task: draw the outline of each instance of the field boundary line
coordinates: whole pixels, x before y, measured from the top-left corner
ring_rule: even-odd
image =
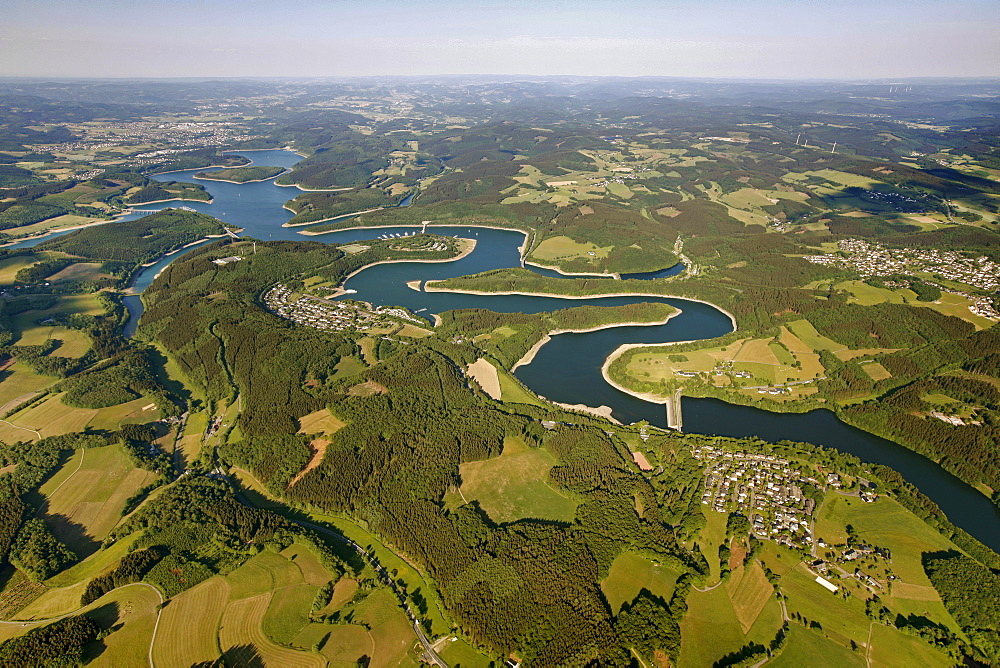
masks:
[[[81,452],[81,458],[75,470],[63,481],[54,489],[49,493],[48,497],[50,498],[80,470],[85,459],[86,448],[80,448]],[[44,506],[41,506],[34,516],[38,517],[44,507]]]
[[[16,425],[4,419],[0,421],[14,428],[32,432],[40,439],[42,438],[40,432],[36,431],[36,430]]]

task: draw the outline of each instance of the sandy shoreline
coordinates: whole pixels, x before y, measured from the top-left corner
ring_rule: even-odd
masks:
[[[379,207],[373,209],[343,214],[330,218],[313,221],[294,223],[286,222],[281,225],[286,228],[313,225],[359,215],[382,210],[386,207]],[[341,230],[331,230],[323,232],[311,232],[307,230],[298,233],[310,236],[315,236]],[[296,212],[292,209],[284,205],[281,207],[295,214]],[[364,228],[344,228],[347,229],[366,229]]]
[[[638,326],[654,326],[666,324],[671,319],[681,314],[681,310],[675,308],[674,312],[669,315],[664,319],[655,321],[639,322],[634,321],[604,324],[589,328],[575,329],[556,329],[548,332],[526,352],[524,356],[511,367],[510,372],[514,372],[517,368],[530,364],[543,345],[551,341],[552,337],[560,334],[571,333],[586,333],[619,327]]]
[[[444,288],[438,288],[431,284],[441,282],[441,280],[428,280],[424,286],[424,292],[449,292],[459,294],[466,294],[487,296],[492,295],[515,295],[541,297],[549,297],[562,299],[575,300],[621,297],[648,297],[672,299],[677,299],[701,303],[712,307],[720,311],[730,319],[734,332],[737,328],[735,317],[730,313],[714,303],[692,297],[654,293],[632,292],[622,292],[587,295],[569,295],[554,293],[543,293],[519,291],[504,291],[490,292],[460,289]]]
[[[199,199],[194,199],[179,197],[163,199],[131,204],[126,205],[130,208],[140,208],[147,205],[174,201],[189,202],[201,202],[207,204],[212,204],[214,201],[214,196],[207,200]]]
[[[277,178],[291,171],[290,169],[285,169],[285,171],[270,177],[245,181],[237,181],[225,179],[219,179],[194,175],[192,175],[192,178],[203,181],[229,183],[239,185],[269,181]],[[232,169],[238,169],[239,167],[232,167]],[[243,167],[247,167],[245,164]]]
[[[337,289],[329,295],[329,299],[341,296],[345,294],[349,294],[344,287],[351,278],[366,269],[380,264],[401,263],[440,263],[457,261],[469,255],[475,250],[476,244],[476,239],[460,239],[467,243],[467,247],[455,257],[440,259],[412,259],[386,260],[378,261],[364,265],[352,272],[343,279]],[[435,326],[439,323],[435,322]]]
[[[588,413],[606,419],[614,424],[621,426],[622,423],[613,417],[613,409],[605,404],[598,407],[593,407],[583,404],[569,404],[553,401],[543,398],[546,401],[552,404],[568,410]]]
[[[639,392],[625,387],[612,380],[609,374],[609,369],[612,363],[620,356],[629,350],[638,348],[674,346],[689,343],[694,343],[702,340],[683,341],[648,344],[623,344],[613,351],[606,359],[601,368],[602,376],[607,383],[616,389],[632,396],[651,403],[664,404],[672,400],[673,393],[669,396],[662,396],[646,392]]]
[[[609,278],[617,280],[621,280],[620,274],[616,273],[601,273],[579,272],[566,272],[557,267],[544,265],[533,261],[524,260],[524,264],[548,270],[554,271],[564,276],[571,277],[576,277]]]
[[[297,184],[281,184],[275,183],[274,185],[281,187],[297,188],[301,191],[306,192],[341,192],[356,189],[353,187],[336,188],[324,189],[319,189],[307,188]]]

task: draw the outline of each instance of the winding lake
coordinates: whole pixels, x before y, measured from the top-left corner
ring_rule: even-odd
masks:
[[[493,269],[520,266],[521,233],[487,228],[430,226],[431,232],[477,239],[476,250],[464,259],[448,263],[400,263],[375,265],[350,278],[345,287],[358,291],[355,297],[380,305],[402,305],[423,316],[459,308],[486,308],[494,311],[534,313],[587,304],[614,305],[651,301],[666,302],[683,310],[665,325],[616,328],[587,333],[558,335],[541,348],[531,364],[520,367],[514,374],[536,393],[561,403],[611,406],[614,416],[625,424],[641,420],[666,427],[665,407],[635,398],[606,384],[599,370],[607,356],[621,344],[672,342],[716,337],[732,330],[729,318],[712,306],[680,299],[624,297],[576,299],[418,292],[406,286],[406,281],[444,279]],[[865,461],[889,465],[936,502],[953,522],[995,550],[1000,550],[1000,510],[986,497],[924,457],[898,445],[842,423],[829,411],[819,410],[803,414],[780,414],[710,399],[683,398],[684,429],[689,432],[739,437],[756,436],[769,441],[789,440],[806,441],[851,453]],[[182,204],[245,229],[244,235],[263,240],[311,240],[329,243],[346,243],[384,235],[412,233],[414,227],[344,230],[318,236],[300,236],[301,228],[280,227],[293,215],[281,206],[302,191],[274,185],[273,181],[238,184],[193,179],[194,170],[158,175],[156,179],[203,183],[215,198],[213,202],[168,202],[142,206],[147,209],[162,209]],[[289,167],[302,158],[288,150],[238,152],[257,164]],[[184,254],[180,252],[142,271],[133,282],[136,291],[144,290],[167,264]],[[131,317],[125,332],[131,336],[143,307],[137,295],[125,298]],[[680,273],[681,265],[663,271],[629,277],[651,279]],[[527,266],[536,272],[559,277],[558,272]],[[28,246],[41,242],[40,238],[17,245]]]

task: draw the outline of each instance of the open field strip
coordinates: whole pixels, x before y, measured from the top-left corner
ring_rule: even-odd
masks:
[[[163,608],[150,654],[152,664],[162,668],[186,668],[200,662],[213,661],[221,655],[217,635],[219,624],[228,601],[229,585],[224,578],[214,577],[171,599],[170,604]]]
[[[488,396],[495,400],[500,400],[502,395],[500,380],[497,370],[489,361],[484,358],[478,358],[475,362],[469,365],[466,370],[468,376],[472,378]]]
[[[98,413],[100,409],[93,409],[75,408],[67,406],[61,401],[63,394],[58,393],[31,407],[10,417],[9,421],[16,426],[35,431],[44,437],[83,431],[87,425]]]
[[[0,260],[0,285],[9,285],[13,284],[15,275],[22,269],[30,267],[38,263],[42,258],[41,254],[32,254],[34,255],[19,256]]]
[[[955,665],[955,661],[919,639],[905,634],[898,630],[882,624],[873,624],[869,652],[869,664],[872,668],[900,666],[919,666],[923,668],[946,668]]]
[[[221,617],[221,623],[218,628],[219,642],[224,654],[235,648],[250,645],[254,647],[265,664],[285,667],[322,668],[326,663],[321,657],[311,652],[299,651],[283,647],[273,642],[264,634],[261,625],[272,598],[270,592],[228,603]]]
[[[726,585],[726,589],[732,601],[733,609],[744,634],[748,633],[767,604],[774,594],[774,590],[760,566],[755,561],[745,566],[739,566],[733,571],[730,579]]]
[[[739,649],[747,642],[724,587],[718,587],[704,593],[693,589],[687,600],[688,610],[681,622],[681,650],[677,665],[683,668],[700,668],[711,665],[723,656]]]
[[[156,474],[134,466],[119,444],[81,451],[78,466],[69,477],[46,495],[48,503],[46,510],[47,520],[55,535],[79,555],[84,555],[97,548],[119,521],[126,501],[141,488],[156,479]]]

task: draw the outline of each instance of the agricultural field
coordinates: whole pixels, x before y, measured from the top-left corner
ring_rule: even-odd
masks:
[[[306,434],[322,434],[331,435],[347,424],[330,413],[329,409],[321,409],[300,418],[299,419],[299,433]]]
[[[577,502],[548,483],[546,479],[548,472],[556,462],[555,458],[544,449],[529,448],[520,438],[507,437],[504,442],[504,450],[500,456],[488,460],[465,463],[460,466],[460,474],[463,482],[460,489],[461,495],[465,502],[477,501],[494,522],[509,522],[524,518],[548,519],[558,521],[571,522],[575,516]]]
[[[612,248],[602,248],[592,243],[578,242],[566,236],[547,237],[531,251],[529,258],[542,264],[552,264],[579,258],[586,260],[591,258],[600,259],[606,258]]]
[[[823,376],[824,370],[815,351],[784,327],[777,339],[742,339],[727,345],[675,353],[669,346],[643,348],[632,353],[625,371],[636,380],[654,383],[665,382],[666,391],[661,394],[667,395],[675,388],[697,387],[693,381],[739,392],[744,395],[783,403],[814,394],[818,391],[810,382]],[[757,390],[766,386],[787,386],[787,391],[776,395],[762,394]],[[694,378],[685,374],[698,374]]]
[[[71,265],[48,277],[48,280],[52,282],[68,280],[91,281],[103,278],[111,278],[111,275],[101,271],[102,263],[92,262],[80,262]]]
[[[14,425],[35,432],[39,438],[73,432],[83,431],[90,422],[98,413],[99,409],[91,409],[77,408],[66,406],[62,401],[63,393],[57,393],[34,405],[9,417],[8,421]]]
[[[45,516],[56,537],[82,557],[95,551],[121,518],[127,500],[141,488],[155,480],[155,473],[134,466],[119,444],[104,447],[79,450],[40,490],[47,500]],[[63,477],[65,471],[69,471],[69,475]]]
[[[864,654],[854,652],[824,637],[821,632],[805,628],[797,624],[792,624],[789,631],[789,638],[785,649],[773,660],[767,663],[768,667],[785,668],[801,668],[801,666],[814,666],[818,668],[865,668],[867,664]]]
[[[217,576],[175,597],[165,609],[153,648],[153,658],[157,665],[186,666],[199,661],[211,661],[222,655],[239,662],[258,656],[266,665],[299,666],[324,666],[326,660],[312,649],[316,642],[301,643],[317,635],[312,627],[338,628],[310,622],[310,614],[318,589],[333,577],[304,546],[294,545],[278,553],[265,550],[225,576]],[[386,654],[395,655],[396,648],[394,643],[390,648],[381,648]],[[191,634],[191,618],[198,619],[196,633]]]

